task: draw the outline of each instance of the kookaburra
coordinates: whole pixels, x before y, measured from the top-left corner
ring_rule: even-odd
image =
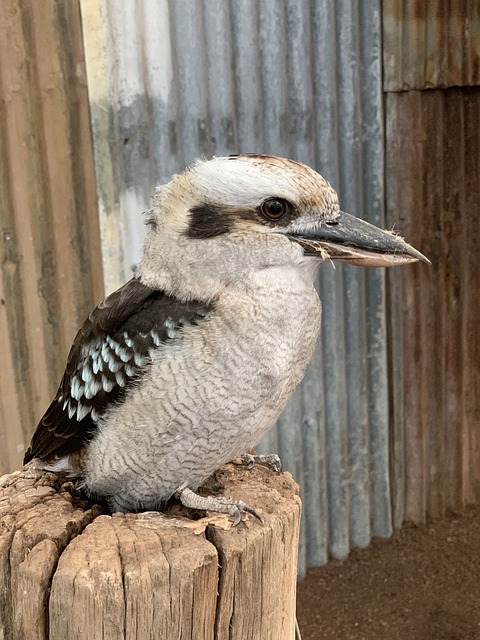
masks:
[[[279,157],[247,154],[197,162],[159,189],[147,217],[147,234],[142,258],[135,276],[96,307],[76,335],[57,394],[38,425],[25,456],[25,463],[36,457],[45,468],[78,476],[88,495],[105,498],[113,511],[155,510],[175,493],[185,505],[233,513],[238,522],[242,511],[251,510],[240,501],[196,496],[193,492],[221,465],[247,452],[271,428],[303,376],[313,352],[320,329],[321,306],[314,284],[319,264],[330,259],[366,266],[387,266],[427,259],[398,236],[377,228],[340,210],[336,192],[318,173],[303,164]]]

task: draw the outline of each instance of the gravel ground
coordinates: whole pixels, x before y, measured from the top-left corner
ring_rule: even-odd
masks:
[[[298,618],[303,640],[480,640],[480,507],[469,508],[465,514],[431,522],[424,526],[407,525],[388,540],[375,539],[369,548],[354,551],[346,561],[332,561],[325,567],[310,570],[305,580],[298,585]]]

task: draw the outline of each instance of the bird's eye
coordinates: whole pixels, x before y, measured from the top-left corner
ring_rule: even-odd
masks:
[[[274,221],[278,221],[289,211],[290,205],[286,200],[275,198],[271,198],[264,201],[261,207],[262,214],[268,219]]]

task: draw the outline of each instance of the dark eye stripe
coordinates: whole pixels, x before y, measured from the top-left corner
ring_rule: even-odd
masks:
[[[190,238],[201,239],[213,238],[230,232],[233,225],[233,221],[232,217],[225,213],[224,209],[218,206],[206,204],[201,204],[190,209],[190,218],[188,228],[185,235]]]

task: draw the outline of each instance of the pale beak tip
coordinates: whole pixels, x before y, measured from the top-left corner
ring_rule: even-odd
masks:
[[[406,243],[408,247],[408,249],[407,253],[417,260],[418,261],[422,262],[430,266],[432,264],[430,260],[423,254],[410,245]]]

